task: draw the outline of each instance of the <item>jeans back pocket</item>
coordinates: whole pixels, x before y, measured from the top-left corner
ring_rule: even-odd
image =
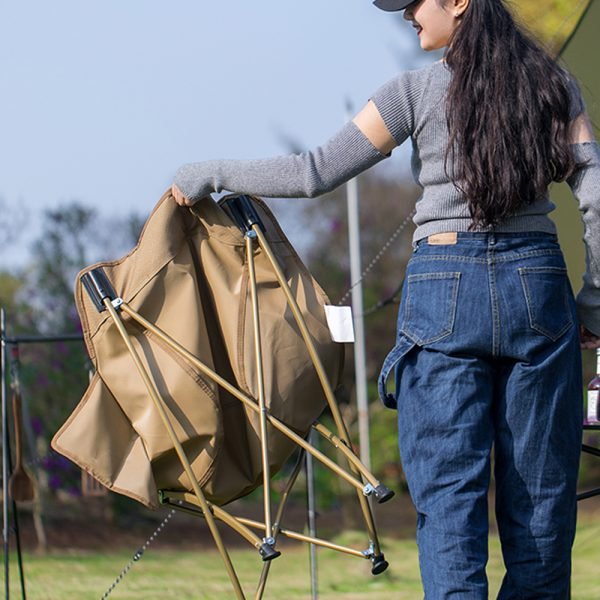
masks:
[[[404,303],[404,310],[400,327],[400,331],[420,346],[438,341],[451,334],[454,328],[459,287],[461,272],[441,272],[439,273],[424,273],[407,276]]]
[[[561,337],[570,327],[573,322],[572,313],[569,305],[570,287],[566,268],[546,266],[538,267],[523,267],[518,269],[527,307],[530,327],[537,332],[542,334],[554,341]]]

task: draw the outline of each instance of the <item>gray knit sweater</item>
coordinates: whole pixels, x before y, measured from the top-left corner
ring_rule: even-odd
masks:
[[[410,137],[412,144],[412,170],[415,180],[423,191],[416,207],[414,241],[439,232],[468,231],[471,224],[467,202],[444,170],[444,158],[449,139],[445,116],[444,103],[451,74],[445,62],[439,61],[421,69],[402,73],[379,88],[371,98],[378,109],[391,134],[399,145]],[[353,123],[348,123],[325,144],[309,152],[266,159],[240,161],[230,160],[207,161],[185,165],[178,170],[174,182],[187,197],[194,200],[213,192],[227,191],[269,197],[314,197],[328,192],[384,158]],[[587,271],[584,278],[584,286],[577,299],[580,321],[594,333],[600,336],[600,146],[595,142],[574,145],[576,159],[589,161],[568,182],[579,203],[585,227],[585,240],[587,252]],[[526,206],[494,229],[499,232],[518,232],[537,231],[555,233],[555,225],[548,215],[555,207],[547,196]],[[583,106],[578,90],[574,87],[572,118],[579,113]]]
[[[381,87],[371,98],[377,107],[390,132],[399,145],[410,137],[412,144],[412,171],[416,182],[424,190],[417,204],[415,240],[440,232],[469,231],[471,220],[467,203],[444,170],[444,159],[449,140],[445,111],[445,98],[451,74],[444,61],[439,61],[420,70],[404,72]],[[556,233],[555,226],[547,216],[555,207],[546,196],[521,209],[518,213],[494,229],[499,232],[515,232],[538,231]]]

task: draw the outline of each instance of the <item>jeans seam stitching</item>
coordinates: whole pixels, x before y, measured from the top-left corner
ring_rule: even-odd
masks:
[[[459,262],[463,262],[485,264],[488,259],[486,258],[468,257],[448,253],[446,254],[439,254],[431,256],[423,255],[417,257],[413,256],[412,260],[416,262],[425,261],[446,261],[451,260]],[[520,261],[528,258],[546,256],[562,256],[561,250],[533,250],[513,255],[515,256],[495,256],[495,261],[504,263],[514,261]]]
[[[406,281],[427,280],[437,280],[450,279],[452,284],[451,307],[451,318],[449,318],[449,327],[446,328],[436,336],[430,338],[424,339],[410,331],[404,324],[400,327],[400,331],[415,343],[420,346],[433,343],[442,339],[453,333],[457,306],[458,286],[461,276],[460,272],[445,273],[417,274],[408,277]],[[410,315],[410,305],[409,298],[410,294],[407,286],[407,298],[405,311],[404,322],[408,322]]]
[[[492,318],[492,355],[495,356],[499,355],[499,331],[500,327],[498,305],[495,286],[496,286],[495,258],[493,249],[490,249],[488,259],[489,284],[490,288],[490,295]]]
[[[524,275],[531,272],[559,272],[566,275],[567,269],[560,267],[549,267],[522,267],[518,269],[521,286],[524,292],[529,320],[529,324],[531,329],[547,337],[552,341],[556,341],[573,325],[573,320],[569,316],[568,320],[565,324],[558,332],[554,333],[537,323],[532,312],[531,305],[531,295],[529,291],[529,286]],[[566,314],[569,315],[567,296],[563,297]]]

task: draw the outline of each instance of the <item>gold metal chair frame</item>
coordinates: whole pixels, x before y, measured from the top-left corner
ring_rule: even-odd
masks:
[[[119,297],[101,267],[85,272],[80,280],[99,311],[108,311],[130,355],[166,430],[183,468],[191,483],[191,492],[159,490],[160,502],[186,512],[201,516],[205,519],[224,564],[237,598],[246,598],[240,582],[216,524],[217,520],[226,524],[257,549],[264,563],[255,595],[257,600],[263,597],[271,560],[281,555],[276,548],[277,537],[281,536],[338,551],[372,561],[371,571],[375,575],[383,572],[389,566],[381,549],[368,497],[373,497],[380,503],[389,500],[394,493],[378,481],[366,468],[352,450],[349,436],[323,365],[317,353],[301,311],[288,285],[284,274],[263,232],[259,217],[247,196],[234,196],[221,201],[221,206],[241,229],[244,234],[249,275],[256,361],[255,367],[258,378],[258,399],[248,396],[198,359],[175,340],[143,317]],[[193,472],[191,465],[179,440],[154,380],[144,365],[120,316],[125,315],[159,339],[181,357],[259,416],[264,500],[264,523],[234,516],[219,506],[207,500]],[[299,329],[320,382],[337,431],[333,432],[316,421],[311,428],[340,452],[348,463],[349,470],[346,470],[291,429],[286,424],[269,413],[265,396],[262,376],[263,365],[254,253],[257,244],[267,257]],[[355,488],[369,539],[369,546],[362,551],[285,529],[281,524],[287,500],[300,472],[304,453],[309,454]],[[270,496],[271,477],[268,456],[268,424],[294,442],[302,451],[288,481],[274,519]]]

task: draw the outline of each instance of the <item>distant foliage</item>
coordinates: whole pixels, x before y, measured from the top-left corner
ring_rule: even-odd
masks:
[[[75,311],[73,296],[75,277],[82,268],[100,260],[111,260],[128,251],[134,246],[141,229],[142,220],[135,214],[118,221],[100,216],[95,210],[75,201],[55,209],[45,211],[43,219],[42,233],[32,246],[32,264],[28,274],[29,293],[32,303],[39,307],[38,330],[67,332],[77,330],[78,317]]]

